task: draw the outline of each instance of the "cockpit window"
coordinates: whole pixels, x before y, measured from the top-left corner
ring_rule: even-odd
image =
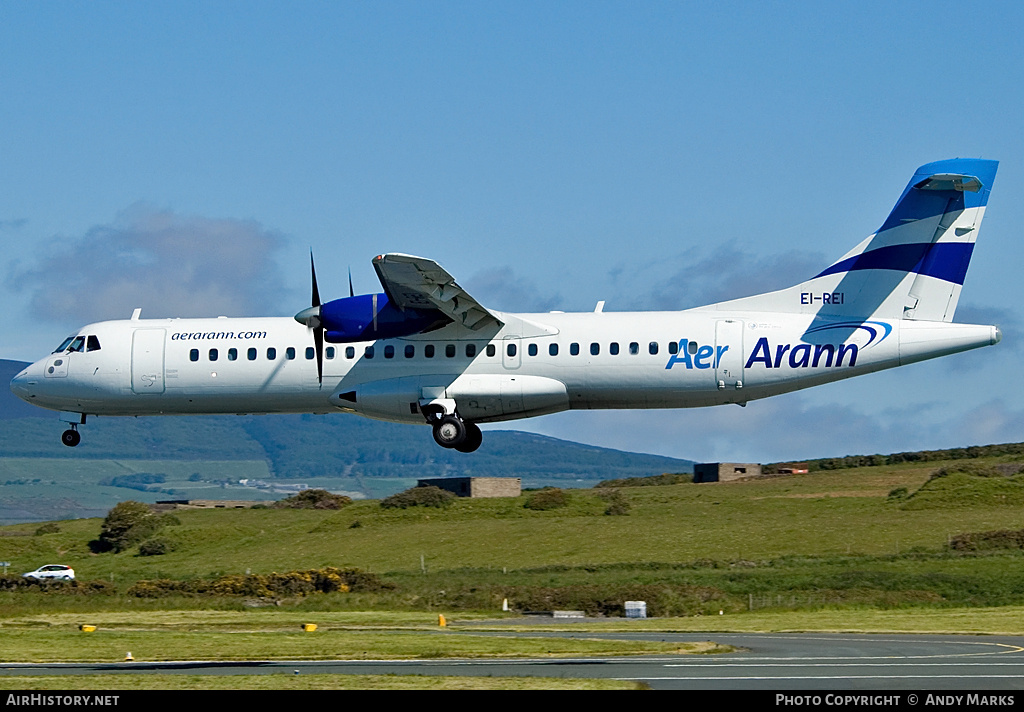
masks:
[[[61,343],[59,347],[51,353],[61,353],[65,351],[71,343],[76,337],[73,335],[67,338]]]
[[[73,340],[68,348],[69,351],[80,352],[84,350],[84,346],[86,340],[84,336],[76,336]]]
[[[98,338],[94,335],[89,335],[87,338],[87,346],[86,350],[90,352],[100,350],[100,344]]]

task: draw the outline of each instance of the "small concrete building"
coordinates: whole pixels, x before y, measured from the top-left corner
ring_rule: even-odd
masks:
[[[460,497],[480,498],[495,497],[518,497],[521,493],[521,478],[479,477],[450,477],[446,478],[418,479],[418,486],[434,486],[453,493]]]
[[[158,501],[150,508],[156,511],[166,511],[178,509],[182,510],[188,509],[233,508],[251,508],[257,505],[267,505],[272,502],[268,500],[262,501],[228,500],[166,500],[162,501]]]
[[[762,473],[761,465],[757,463],[695,463],[693,468],[694,474],[693,480],[695,483],[731,481],[754,477],[760,477]]]

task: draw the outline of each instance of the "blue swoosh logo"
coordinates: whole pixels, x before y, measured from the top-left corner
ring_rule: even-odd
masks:
[[[864,346],[869,346],[876,341],[880,343],[888,337],[892,330],[892,325],[882,322],[845,322],[843,323],[824,325],[808,329],[804,335],[832,329],[862,329],[866,331],[870,334],[870,338]],[[879,339],[879,331],[884,331],[884,332]]]

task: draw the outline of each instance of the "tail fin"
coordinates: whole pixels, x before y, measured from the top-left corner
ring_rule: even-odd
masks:
[[[926,164],[918,169],[889,216],[878,231],[812,279],[788,289],[715,305],[720,309],[796,312],[851,318],[879,318],[950,322],[953,317],[998,165],[997,161],[977,159],[952,159]]]

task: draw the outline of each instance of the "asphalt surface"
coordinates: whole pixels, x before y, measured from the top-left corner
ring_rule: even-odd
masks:
[[[481,633],[471,634],[644,639],[681,642],[711,640],[742,649],[737,653],[710,655],[648,656],[613,658],[359,661],[151,662],[103,664],[6,664],[0,667],[0,675],[85,675],[102,673],[185,674],[373,674],[451,676],[531,676],[581,678],[610,678],[643,682],[655,689],[841,691],[845,690],[928,691],[957,690],[999,691],[1024,689],[1024,637],[866,634],[713,634],[553,632]]]

